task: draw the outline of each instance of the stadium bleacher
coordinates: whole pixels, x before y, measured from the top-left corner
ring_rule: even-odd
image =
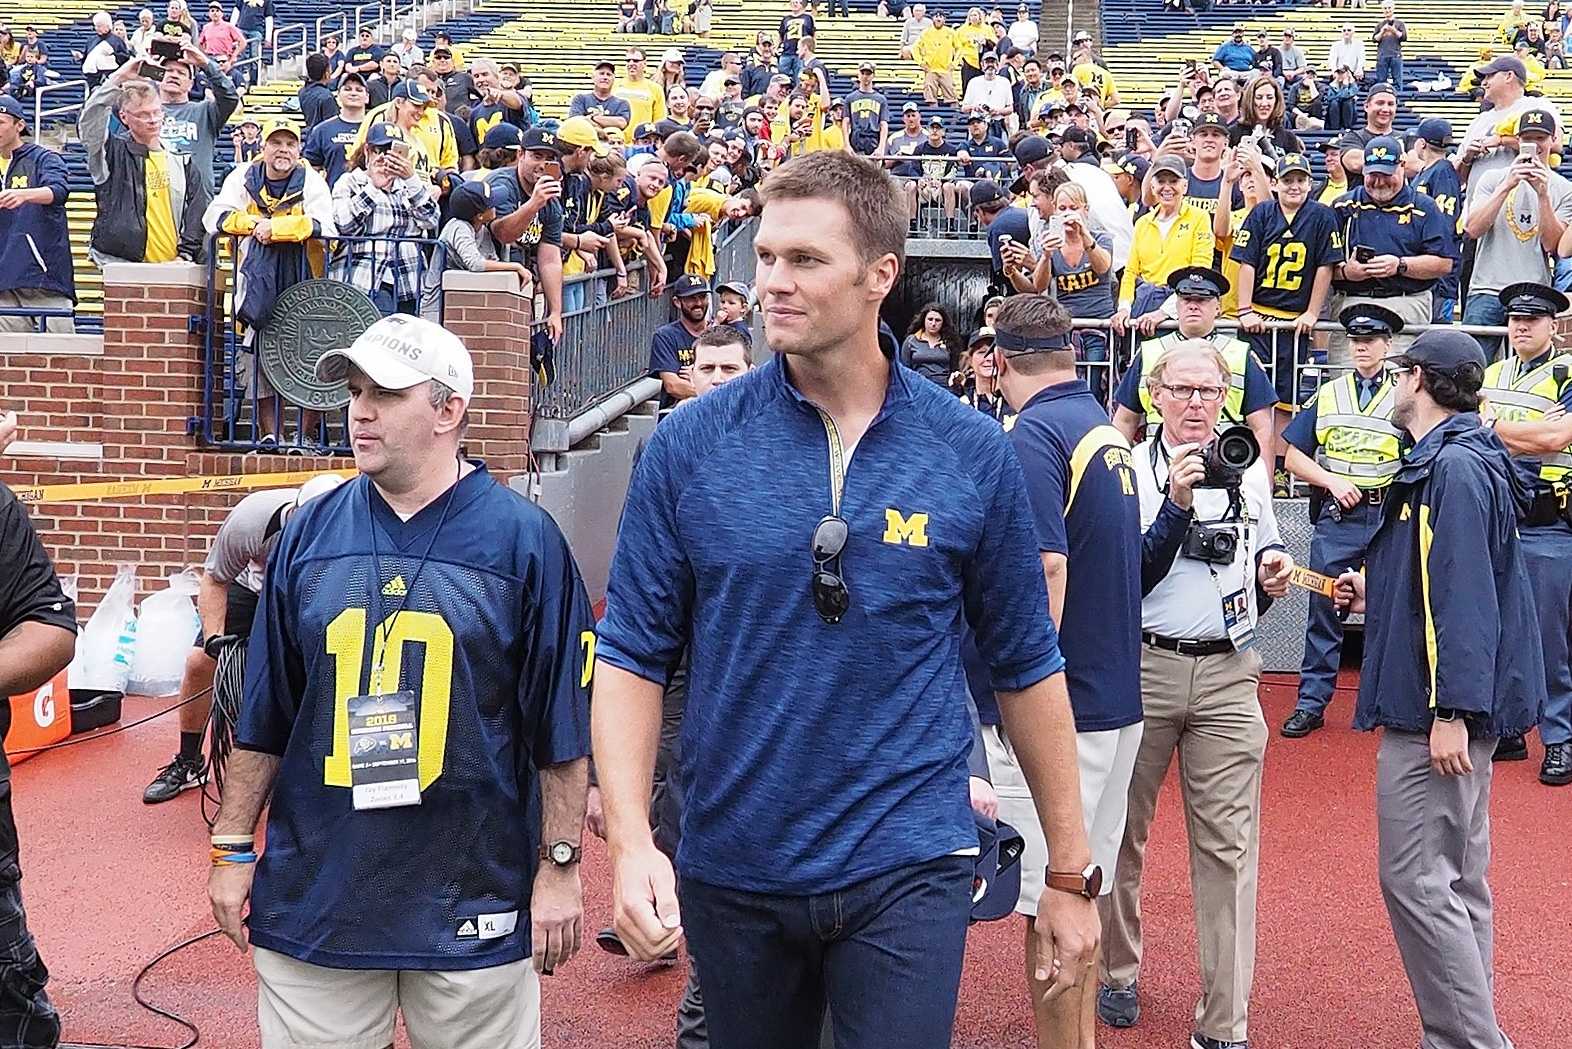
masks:
[[[1126,106],[1144,115],[1175,82],[1185,60],[1207,61],[1236,24],[1246,28],[1246,42],[1254,42],[1256,31],[1265,30],[1272,45],[1277,45],[1285,28],[1293,28],[1298,48],[1324,78],[1329,49],[1346,23],[1355,26],[1355,38],[1366,41],[1367,71],[1375,68],[1375,45],[1368,40],[1382,17],[1378,6],[1332,8],[1315,6],[1231,5],[1193,14],[1162,11],[1153,0],[1102,0],[1103,63],[1115,76]],[[1465,0],[1433,0],[1422,5],[1398,4],[1397,15],[1406,23],[1410,36],[1404,48],[1404,86],[1395,126],[1404,132],[1426,117],[1444,117],[1459,131],[1479,112],[1478,102],[1454,89],[1487,46],[1499,54],[1511,52],[1496,36],[1497,22],[1509,5],[1485,6]],[[1542,91],[1552,99],[1566,98],[1572,87],[1572,70],[1549,70]],[[1307,145],[1319,178],[1322,161],[1314,146],[1334,132],[1297,132]],[[1416,82],[1431,82],[1444,75],[1452,82],[1453,90],[1423,93],[1411,89]]]

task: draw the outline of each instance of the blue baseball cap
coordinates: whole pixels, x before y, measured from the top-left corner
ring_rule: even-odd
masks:
[[[1371,140],[1365,146],[1363,171],[1368,174],[1389,175],[1397,171],[1400,163],[1403,150],[1401,145],[1395,137],[1384,135]]]
[[[1415,137],[1437,148],[1445,148],[1451,144],[1452,128],[1447,120],[1439,118],[1427,118],[1419,123],[1415,130]]]
[[[426,105],[432,101],[431,97],[417,81],[412,79],[405,79],[395,86],[391,93],[391,99],[404,99],[419,105]]]
[[[483,138],[482,147],[487,149],[520,148],[523,140],[522,131],[515,125],[504,121],[496,124],[487,130]]]
[[[493,206],[488,183],[483,180],[466,180],[459,184],[450,194],[448,198],[449,211],[451,215],[464,221],[471,221]]]
[[[366,145],[370,147],[384,147],[407,141],[402,130],[392,123],[376,123],[367,132]]]
[[[26,110],[17,99],[9,95],[2,95],[0,99],[0,112],[26,124],[27,120]]]
[[[979,814],[975,814],[980,849],[974,868],[971,922],[1003,919],[1013,913],[1019,901],[1021,881],[1020,861],[1026,845],[1021,834],[1008,824],[991,820]]]
[[[1483,370],[1487,365],[1486,355],[1475,337],[1452,328],[1440,327],[1421,333],[1405,351],[1389,355],[1386,360],[1406,365],[1418,365],[1450,373],[1466,365],[1474,365]]]
[[[674,299],[700,295],[708,295],[711,289],[708,283],[701,277],[691,274],[683,274],[672,284],[671,294]]]

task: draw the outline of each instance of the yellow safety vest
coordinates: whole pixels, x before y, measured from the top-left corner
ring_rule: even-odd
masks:
[[[1226,394],[1220,422],[1242,423],[1244,419],[1245,372],[1250,351],[1247,343],[1223,333],[1215,333],[1205,340],[1212,343],[1222,354],[1231,372],[1230,387]],[[1139,396],[1148,425],[1161,425],[1162,418],[1152,399],[1147,380],[1156,363],[1167,350],[1187,340],[1179,332],[1175,331],[1143,343],[1140,348],[1141,364]]]
[[[1572,374],[1572,354],[1553,354],[1543,363],[1526,371],[1520,358],[1513,356],[1493,364],[1486,369],[1482,393],[1486,396],[1499,419],[1511,422],[1532,422],[1540,419],[1559,403],[1560,388]],[[1556,453],[1541,457],[1540,477],[1547,482],[1559,482],[1572,473],[1572,445]]]
[[[1401,465],[1401,431],[1391,422],[1395,401],[1395,384],[1386,380],[1378,387],[1375,395],[1364,409],[1359,409],[1357,381],[1352,373],[1321,386],[1316,399],[1316,437],[1319,447],[1316,458],[1323,468],[1363,489],[1377,489],[1389,485]]]

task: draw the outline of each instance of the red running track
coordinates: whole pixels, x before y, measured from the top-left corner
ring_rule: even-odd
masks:
[[[142,964],[165,946],[212,926],[205,895],[206,843],[195,791],[159,808],[141,805],[140,789],[174,749],[175,727],[170,717],[113,737],[37,757],[15,773],[15,803],[21,831],[26,901],[65,1021],[67,1041],[176,1046],[183,1040],[179,1029],[140,1010],[131,1000],[130,982]],[[1376,882],[1373,801],[1374,737],[1349,731],[1350,695],[1339,692],[1328,728],[1304,741],[1283,741],[1274,732],[1292,705],[1292,692],[1278,683],[1265,689],[1266,716],[1274,731],[1267,760],[1258,953],[1251,1032],[1256,1049],[1411,1049],[1418,1044],[1417,1020],[1387,925]],[[1538,746],[1529,762],[1499,766],[1495,783],[1493,883],[1497,902],[1497,998],[1504,1025],[1520,1049],[1567,1046],[1572,1010],[1565,969],[1572,920],[1572,790],[1537,785]],[[1186,856],[1176,788],[1169,778],[1151,844],[1145,894],[1148,963],[1142,978],[1142,1024],[1128,1032],[1101,1031],[1101,1044],[1116,1049],[1186,1046],[1197,986]],[[544,1044],[548,1047],[640,1049],[671,1044],[671,1016],[682,986],[680,970],[643,967],[590,950],[545,984]],[[243,1049],[257,1046],[250,966],[229,943],[214,939],[181,953],[161,966],[143,986],[150,998],[198,1024],[204,1046]],[[955,1038],[958,1049],[1026,1049],[1033,1044],[1021,984],[1021,927],[1014,919],[973,928]],[[591,845],[585,863],[588,925],[596,929],[608,920],[606,853]],[[125,712],[127,722],[159,707],[150,701],[132,701]]]

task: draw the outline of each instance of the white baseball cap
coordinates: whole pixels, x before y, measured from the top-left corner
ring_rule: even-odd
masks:
[[[418,317],[396,314],[383,318],[372,325],[348,347],[329,349],[317,362],[317,376],[324,382],[338,382],[345,378],[352,363],[381,388],[396,390],[406,389],[428,380],[435,380],[450,388],[467,402],[472,398],[474,384],[472,359],[462,341],[438,324]]]

